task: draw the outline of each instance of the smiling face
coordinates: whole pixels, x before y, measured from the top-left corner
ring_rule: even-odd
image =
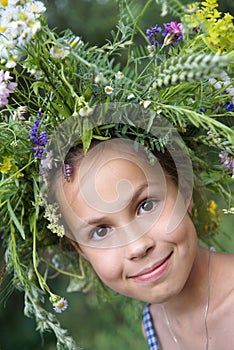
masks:
[[[75,170],[70,183],[63,180],[58,198],[63,215],[72,233],[71,237],[79,243],[79,250],[90,262],[96,272],[104,283],[117,292],[144,301],[157,303],[165,300],[172,295],[179,293],[185,284],[191,270],[197,249],[196,234],[194,227],[187,212],[187,208],[174,183],[164,172],[157,161],[153,166],[148,163],[146,152],[142,151],[135,152],[131,144],[116,139],[101,143],[101,148],[93,148]]]

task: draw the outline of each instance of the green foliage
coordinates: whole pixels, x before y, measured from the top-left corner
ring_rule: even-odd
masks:
[[[204,79],[212,73],[215,77],[217,75],[232,62],[228,57],[224,56],[212,55],[196,53],[188,52],[185,56],[173,57],[169,59],[164,62],[158,67],[156,67],[154,88],[158,88],[165,87],[172,85],[177,85],[183,82],[196,81],[200,81]]]

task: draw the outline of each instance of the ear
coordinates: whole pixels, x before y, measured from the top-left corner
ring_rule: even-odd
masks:
[[[71,244],[75,249],[78,253],[79,254],[87,260],[89,261],[86,255],[80,246],[77,242],[69,238],[68,239]]]

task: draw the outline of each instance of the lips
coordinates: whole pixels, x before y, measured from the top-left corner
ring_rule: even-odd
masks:
[[[145,269],[144,269],[138,273],[130,276],[130,278],[134,279],[137,282],[153,282],[160,278],[166,270],[170,262],[170,259],[173,252],[172,252],[164,258],[157,262],[153,265]]]

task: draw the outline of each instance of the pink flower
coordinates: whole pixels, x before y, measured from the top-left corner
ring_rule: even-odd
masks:
[[[164,24],[165,30],[168,34],[168,32],[174,34],[176,34],[178,36],[183,36],[183,25],[182,23],[174,22],[172,20],[172,22]]]
[[[164,24],[165,31],[164,32],[162,35],[165,37],[164,42],[164,46],[171,45],[181,40],[183,36],[183,25],[182,23],[174,22],[172,20],[172,22]]]
[[[13,93],[17,85],[17,83],[13,82],[8,82],[12,79],[13,79],[8,71],[0,70],[0,109],[8,104],[8,99],[10,94]]]

